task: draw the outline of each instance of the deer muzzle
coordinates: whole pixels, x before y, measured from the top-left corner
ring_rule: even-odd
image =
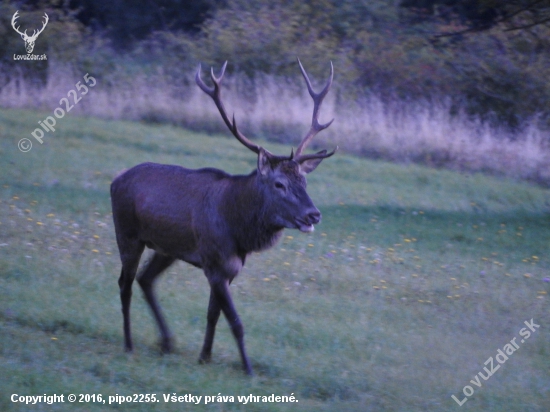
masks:
[[[296,222],[300,231],[307,233],[314,231],[314,225],[319,223],[321,219],[321,215],[320,211],[316,208],[311,208],[313,209],[308,210],[302,218],[296,218]]]

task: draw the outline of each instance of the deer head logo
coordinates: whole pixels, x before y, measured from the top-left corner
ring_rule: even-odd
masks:
[[[48,14],[44,13],[44,20],[42,28],[39,30],[34,30],[31,36],[26,35],[26,29],[23,33],[19,30],[19,26],[16,27],[16,21],[18,17],[18,11],[16,11],[13,17],[11,22],[12,26],[17,33],[20,34],[25,43],[25,47],[28,54],[32,54],[35,44],[35,42],[40,33],[44,30],[49,20]]]

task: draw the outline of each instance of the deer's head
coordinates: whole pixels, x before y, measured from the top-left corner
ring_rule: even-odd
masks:
[[[42,28],[39,30],[34,30],[32,35],[30,36],[26,34],[27,29],[23,32],[19,31],[19,26],[16,27],[16,21],[18,17],[18,11],[16,11],[12,18],[11,24],[15,31],[20,34],[25,43],[25,47],[28,54],[32,54],[35,44],[35,42],[40,33],[44,30],[49,20],[48,14],[44,13],[44,20]]]
[[[319,110],[322,102],[331,87],[333,76],[333,68],[331,62],[331,73],[327,84],[320,93],[315,93],[307,74],[300,61],[298,60],[300,68],[305,80],[310,95],[313,99],[314,103],[312,122],[310,129],[297,148],[296,152],[292,151],[290,156],[283,156],[275,155],[252,142],[239,131],[234,116],[231,121],[226,113],[220,94],[220,85],[228,62],[223,65],[220,76],[216,77],[211,69],[211,76],[214,87],[210,88],[204,83],[200,76],[201,70],[200,64],[196,77],[196,81],[199,87],[213,99],[226,125],[239,142],[258,155],[257,174],[263,196],[266,200],[272,225],[288,228],[295,228],[305,232],[310,232],[314,230],[314,225],[320,222],[321,214],[315,206],[306,191],[306,175],[314,170],[320,164],[322,160],[331,156],[337,151],[337,147],[331,152],[324,150],[311,154],[303,154],[304,149],[316,134],[331,125],[332,121],[321,125],[318,120]]]

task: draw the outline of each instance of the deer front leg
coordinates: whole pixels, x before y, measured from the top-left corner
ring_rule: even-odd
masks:
[[[200,355],[199,362],[202,363],[206,363],[210,362],[213,343],[215,333],[215,329],[221,312],[221,308],[213,291],[211,289],[210,296],[207,317],[207,325],[203,347]]]
[[[253,373],[251,365],[246,353],[244,342],[244,329],[233,303],[229,289],[229,281],[225,279],[210,280],[211,292],[220,308],[223,312],[230,326],[238,346],[242,361],[243,368],[248,375],[252,375]],[[207,339],[208,335],[205,338],[205,343],[208,343]]]

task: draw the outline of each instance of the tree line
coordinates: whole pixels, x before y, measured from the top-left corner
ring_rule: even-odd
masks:
[[[297,55],[306,63],[313,75],[322,78],[328,59],[335,63],[340,92],[358,100],[371,92],[385,99],[413,100],[448,99],[452,110],[517,130],[535,119],[540,127],[549,128],[550,74],[550,0],[513,0],[502,2],[487,0],[234,0],[169,0],[134,2],[127,0],[37,0],[24,2],[8,1],[0,5],[0,31],[6,40],[0,44],[0,62],[3,68],[0,86],[16,73],[39,83],[56,64],[69,63],[107,78],[112,71],[126,71],[131,76],[137,69],[144,73],[161,70],[177,84],[189,80],[183,76],[200,62],[219,66],[226,60],[231,60],[230,71],[241,73],[252,80],[259,75],[295,76]],[[36,44],[48,53],[48,61],[23,65],[13,62],[13,53],[21,53],[21,40],[11,27],[11,18],[16,9],[20,11],[22,27],[39,27],[41,16],[46,11],[50,17],[49,25]]]

